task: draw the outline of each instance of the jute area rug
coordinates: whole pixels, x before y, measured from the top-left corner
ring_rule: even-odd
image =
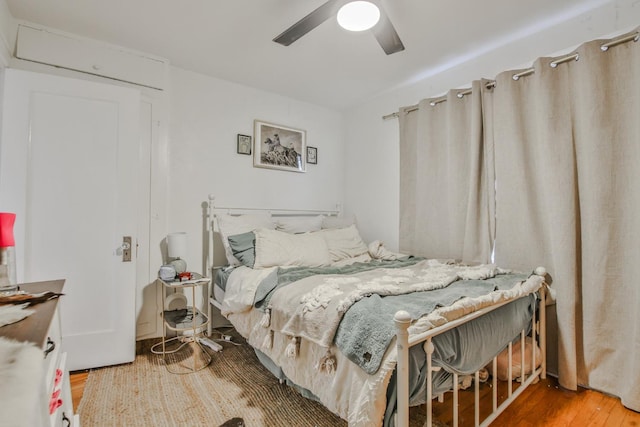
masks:
[[[160,356],[152,353],[149,348],[159,340],[139,341],[136,359],[133,363],[92,370],[89,374],[78,410],[82,427],[125,426],[140,426],[171,427],[178,426],[271,427],[275,426],[346,427],[346,422],[326,409],[321,404],[305,398],[288,386],[279,384],[278,380],[260,364],[252,349],[235,333],[232,340],[239,345],[223,343],[223,352],[211,353],[214,358],[208,367],[194,373],[179,375],[168,372]],[[195,353],[192,348],[184,348],[184,352],[190,357]]]

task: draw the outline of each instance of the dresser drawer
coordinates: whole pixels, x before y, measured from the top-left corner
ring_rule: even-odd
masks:
[[[54,380],[56,371],[60,362],[61,346],[61,331],[58,311],[56,311],[52,319],[47,335],[46,341],[43,348],[44,356],[44,367],[43,372],[45,376],[45,390],[52,390]]]
[[[69,427],[75,425],[73,415],[73,408],[70,385],[69,374],[66,368],[67,352],[61,352],[59,359],[59,364],[57,365],[55,377],[53,381],[53,387],[50,392],[48,404],[50,423],[51,427]]]

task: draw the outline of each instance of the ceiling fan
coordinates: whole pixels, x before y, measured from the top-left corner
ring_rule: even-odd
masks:
[[[359,1],[329,0],[304,17],[273,39],[273,41],[283,45],[288,46],[312,30],[331,17],[337,15],[341,26],[344,26],[340,20],[341,16],[346,9],[358,3],[362,6],[375,8],[378,12],[378,18],[371,26],[361,29],[366,29],[370,28],[378,42],[387,55],[389,55],[406,49],[388,17],[381,7],[370,1]],[[356,12],[356,18],[361,18],[364,16],[361,12]],[[360,31],[360,29],[353,31]]]

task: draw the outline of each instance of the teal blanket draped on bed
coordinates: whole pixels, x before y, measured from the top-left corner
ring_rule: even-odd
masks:
[[[334,343],[346,357],[369,374],[375,373],[380,367],[384,354],[395,334],[393,316],[400,309],[408,311],[413,320],[432,312],[439,307],[448,306],[462,298],[483,296],[495,290],[508,289],[527,278],[527,274],[498,274],[492,278],[480,280],[457,280],[440,289],[399,295],[391,295],[383,296],[373,293],[354,303],[344,314],[335,335]],[[257,289],[253,305],[257,308],[263,310],[269,307],[271,299],[275,292],[286,292],[286,287],[302,279],[315,275],[350,275],[380,268],[397,269],[413,266],[424,259],[413,257],[407,257],[393,261],[375,261],[338,267],[321,267],[309,268],[305,267],[283,268],[277,269],[261,282]]]

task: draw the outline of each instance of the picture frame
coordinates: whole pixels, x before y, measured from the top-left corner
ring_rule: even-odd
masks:
[[[252,137],[248,135],[237,134],[237,154],[252,155]]]
[[[254,167],[273,169],[296,172],[306,172],[306,131],[292,127],[280,125],[259,120],[254,120]]]
[[[307,154],[306,152],[307,160],[306,158],[307,163],[312,164],[317,164],[317,148],[315,147],[307,146]]]

